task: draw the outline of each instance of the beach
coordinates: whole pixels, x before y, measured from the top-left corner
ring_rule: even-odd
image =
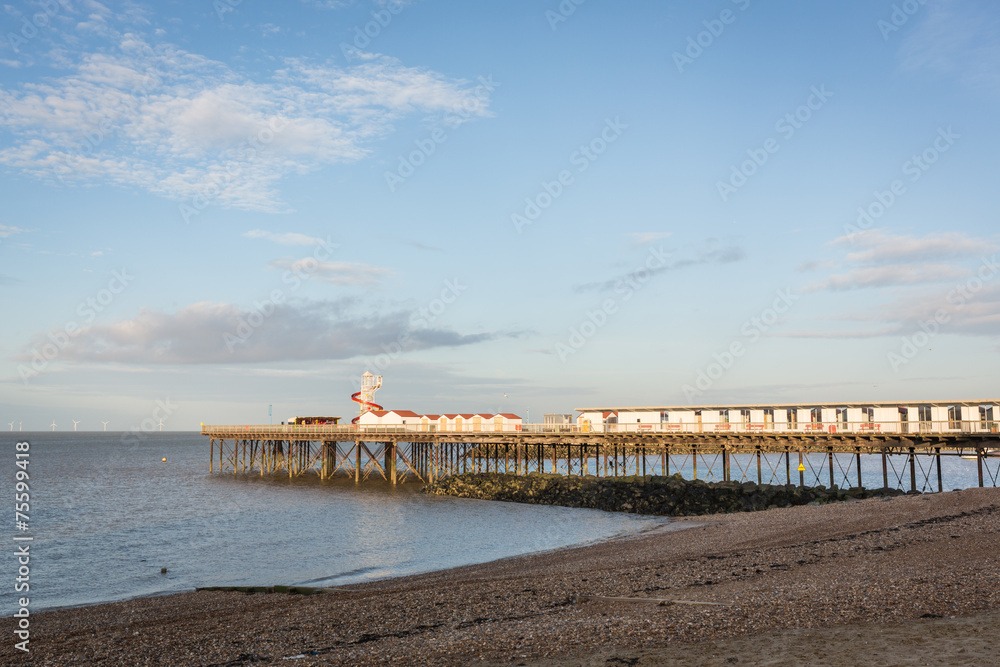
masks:
[[[350,586],[313,596],[219,592],[189,592],[32,615],[31,654],[26,658],[8,641],[0,650],[2,663],[136,665],[350,664],[699,665],[724,664],[997,664],[990,638],[1000,614],[1000,489],[970,489],[961,491],[680,519],[645,533],[589,545],[418,575]],[[3,618],[3,632],[11,638],[13,619]]]

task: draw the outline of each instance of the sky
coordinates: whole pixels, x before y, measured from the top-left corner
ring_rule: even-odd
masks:
[[[842,2],[518,0],[467,2],[439,0],[136,1],[50,0],[3,4],[0,33],[0,430],[78,430],[195,429],[200,424],[276,423],[297,415],[356,415],[351,397],[365,371],[384,376],[378,404],[422,413],[512,411],[531,421],[580,407],[790,402],[996,399],[1000,325],[1000,235],[997,230],[1000,78],[1000,7],[988,0],[846,0]]]

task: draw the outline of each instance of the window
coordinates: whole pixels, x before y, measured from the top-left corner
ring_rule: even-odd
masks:
[[[948,415],[949,429],[961,429],[961,406],[949,406],[948,411]]]
[[[931,426],[931,406],[917,406],[918,420],[920,423],[919,430],[929,430]]]
[[[994,419],[994,408],[992,407],[979,406],[980,418],[980,424],[983,429],[990,429],[990,424]]]
[[[848,408],[836,408],[836,421],[839,426],[846,428],[848,421]]]
[[[797,409],[791,408],[793,409],[786,409],[786,422],[789,429],[797,429]]]
[[[661,411],[660,412],[660,422],[663,423],[668,423],[669,421],[669,412],[665,410]]]
[[[765,426],[768,428],[773,428],[774,422],[774,409],[767,409],[763,410]]]
[[[750,422],[750,409],[741,409],[741,422],[743,427],[747,427]]]
[[[861,415],[862,421],[866,423],[870,423],[874,422],[874,407],[861,407]]]
[[[719,412],[720,418],[719,423],[724,424],[729,424],[730,422],[729,411],[725,410]]]
[[[817,424],[822,423],[822,408],[812,408],[810,411],[810,418],[812,423]]]

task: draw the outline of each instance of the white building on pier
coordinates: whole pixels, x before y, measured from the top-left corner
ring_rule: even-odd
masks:
[[[706,405],[696,406],[606,407],[578,408],[577,426],[584,431],[607,432],[613,431],[696,432],[817,432],[890,433],[951,432],[996,432],[1000,423],[1000,399],[981,400],[920,401],[912,402],[847,402],[825,403]]]

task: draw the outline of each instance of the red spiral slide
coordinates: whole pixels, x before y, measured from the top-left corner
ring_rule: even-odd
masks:
[[[360,397],[362,392],[357,392],[351,395],[351,400],[358,403],[363,407],[369,410],[383,410],[382,406],[372,402],[366,401]],[[354,424],[358,422],[360,416],[353,418],[351,423]]]

